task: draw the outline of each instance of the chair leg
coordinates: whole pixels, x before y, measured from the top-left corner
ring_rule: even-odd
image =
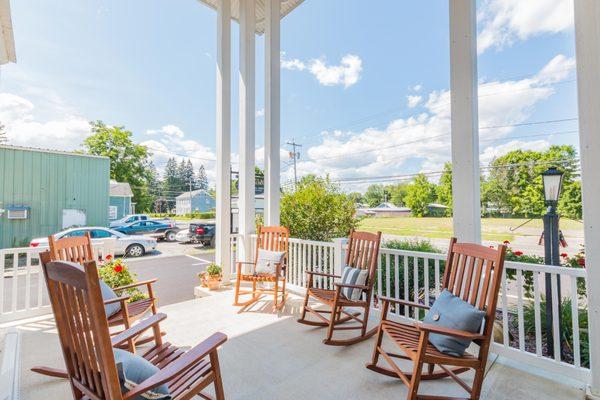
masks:
[[[309,298],[309,291],[307,288],[305,298],[303,303],[301,317],[297,320],[300,321],[304,321],[306,316],[306,308],[308,304]]]
[[[239,276],[237,280],[236,279],[235,290],[235,305],[239,305],[239,295],[240,285],[240,281]]]
[[[473,400],[479,400],[482,388],[485,370],[485,367],[480,368],[476,369],[473,384],[472,391],[470,399]]]
[[[367,332],[368,321],[369,315],[370,307],[366,306],[365,309],[363,316],[364,319],[363,324],[361,331],[361,336],[365,336]]]
[[[278,279],[276,279],[274,283],[274,308],[277,309],[278,307],[278,294],[279,288],[278,283]]]
[[[331,341],[333,335],[334,329],[335,324],[338,319],[338,308],[337,303],[336,301],[332,307],[331,317],[329,323],[327,334],[327,338],[323,341],[326,343],[330,341]]]
[[[383,331],[380,324],[379,328],[378,329],[377,337],[373,352],[371,363],[370,365],[374,366],[377,365],[379,358],[379,350],[378,350],[381,346],[383,338]]]
[[[214,374],[214,383],[215,396],[217,400],[223,400],[225,399],[219,363],[217,351],[215,350],[209,354],[211,364]]]
[[[419,359],[415,362],[412,375],[408,393],[407,400],[418,400],[418,392],[422,371],[423,363],[420,356]]]

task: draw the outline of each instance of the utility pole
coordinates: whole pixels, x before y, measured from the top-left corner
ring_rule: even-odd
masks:
[[[290,158],[293,158],[294,178],[294,187],[296,191],[298,181],[297,176],[297,161],[300,157],[300,152],[296,152],[296,148],[302,147],[302,145],[295,142],[295,139],[291,139],[293,140],[290,143],[288,140],[287,145],[288,145],[292,146],[292,150],[289,154]]]

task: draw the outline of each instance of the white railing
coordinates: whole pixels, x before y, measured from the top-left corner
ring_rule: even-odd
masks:
[[[503,277],[494,332],[496,340],[491,350],[498,355],[585,382],[589,380],[588,360],[585,356],[587,347],[587,329],[582,329],[587,322],[587,306],[585,296],[581,293],[585,286],[586,269],[560,267],[512,262],[506,262]],[[444,254],[400,250],[382,247],[380,251],[374,294],[431,304],[440,293],[446,258]],[[291,289],[303,290],[306,286],[306,270],[341,274],[345,250],[341,238],[330,242],[290,239],[288,259],[287,279]],[[553,337],[552,347],[554,356],[548,355],[545,331],[544,304],[545,275],[550,273],[552,292],[552,315],[559,315],[560,308],[563,321],[553,317],[552,331]],[[423,318],[423,313],[415,315],[415,311],[402,307],[392,307],[391,311],[401,318]],[[315,284],[321,288],[332,288],[332,280],[315,277]],[[559,305],[557,290],[559,280],[562,291],[562,306]],[[561,332],[560,325],[569,327],[571,332]]]
[[[40,266],[39,254],[49,248],[46,247],[26,247],[18,248],[0,249],[0,323],[47,314],[51,312],[43,275]],[[93,247],[96,259],[114,254],[114,245],[112,241],[107,240],[104,242],[94,243]]]

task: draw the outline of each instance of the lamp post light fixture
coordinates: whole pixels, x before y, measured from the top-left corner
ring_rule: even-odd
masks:
[[[560,196],[562,185],[563,173],[553,166],[542,173],[544,193],[544,198],[547,209],[546,213],[543,217],[544,231],[545,262],[548,265],[560,266],[560,255],[559,240],[560,236],[559,225],[559,216],[556,210]],[[546,320],[545,322],[548,356],[553,357],[555,353],[554,342],[552,297],[552,276],[549,272],[545,274]],[[558,303],[558,308],[559,328],[560,326],[561,288],[560,281],[560,275],[556,274],[556,296]],[[559,352],[562,351],[561,333],[559,331]]]

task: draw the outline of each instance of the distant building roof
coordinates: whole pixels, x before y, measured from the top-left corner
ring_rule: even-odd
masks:
[[[109,195],[113,197],[133,197],[133,193],[129,184],[130,183],[115,182],[117,181],[111,180],[110,183]]]
[[[58,154],[73,156],[83,157],[94,158],[108,159],[108,157],[95,155],[86,154],[82,152],[72,151],[56,150],[50,149],[38,148],[23,146],[19,146],[7,144],[0,144],[0,148],[4,148],[9,150],[26,151],[47,153]]]
[[[375,207],[360,208],[358,209],[364,212],[365,211],[380,212],[410,212],[411,210],[410,208],[404,207],[399,207],[389,202],[384,202]]]
[[[202,193],[209,195],[208,191],[201,189],[197,190],[195,190],[190,192],[188,191],[183,193],[176,197],[176,199],[182,199],[189,198],[191,194],[192,198],[193,197]]]
[[[449,207],[445,205],[437,203],[431,203],[427,205],[429,206],[427,207],[434,208],[439,208],[448,209]]]

